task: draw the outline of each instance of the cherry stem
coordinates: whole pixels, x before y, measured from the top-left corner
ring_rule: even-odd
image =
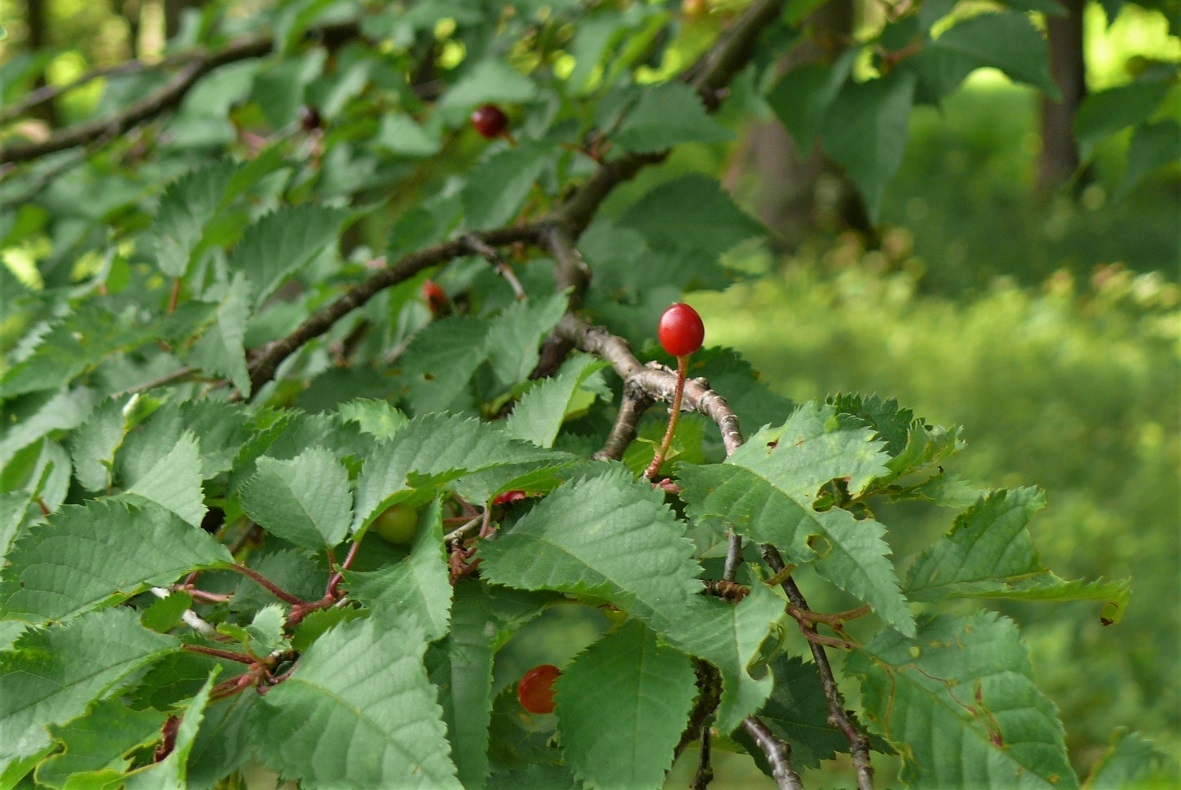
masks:
[[[660,447],[645,473],[646,477],[654,481],[671,444],[680,412],[688,366],[689,354],[677,356],[677,378],[668,426]]]

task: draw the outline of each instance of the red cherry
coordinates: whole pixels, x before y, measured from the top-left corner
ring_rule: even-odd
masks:
[[[518,490],[511,490],[497,495],[492,501],[491,505],[500,505],[524,499],[528,496],[524,491]]]
[[[446,293],[438,284],[433,281],[428,279],[423,284],[421,292],[423,300],[425,301],[432,314],[437,316],[446,312],[448,305],[448,298]]]
[[[663,314],[659,322],[658,335],[661,344],[667,353],[677,357],[688,355],[701,348],[705,333],[703,321],[695,309],[685,303],[674,303]]]
[[[538,666],[526,672],[519,682],[517,692],[518,698],[523,708],[530,713],[541,714],[548,714],[554,711],[554,681],[561,675],[561,671],[555,666],[546,664]]]
[[[508,117],[501,108],[494,104],[486,104],[477,108],[471,115],[471,122],[473,126],[480,135],[488,139],[494,139],[500,137],[506,130],[508,126]]]

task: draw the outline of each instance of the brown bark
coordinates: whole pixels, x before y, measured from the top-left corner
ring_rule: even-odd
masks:
[[[1073,122],[1077,109],[1086,96],[1085,65],[1083,34],[1083,15],[1085,3],[1081,0],[1059,0],[1069,13],[1065,16],[1047,17],[1047,28],[1051,74],[1062,95],[1060,102],[1043,96],[1041,119],[1042,148],[1038,168],[1038,187],[1044,194],[1052,191],[1072,176],[1080,164],[1078,148],[1073,133]]]
[[[28,32],[27,46],[30,51],[36,52],[45,50],[50,46],[49,37],[49,28],[47,0],[26,0],[26,20]],[[50,101],[36,108],[33,114],[38,118],[46,122],[51,128],[60,125],[55,105]],[[46,83],[46,77],[43,71],[37,75],[34,85],[34,90],[44,87]]]

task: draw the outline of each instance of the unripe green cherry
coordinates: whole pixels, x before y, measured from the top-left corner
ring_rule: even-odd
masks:
[[[406,504],[394,504],[381,513],[373,522],[372,529],[384,540],[394,545],[408,545],[413,541],[417,533],[418,525],[418,511]]]

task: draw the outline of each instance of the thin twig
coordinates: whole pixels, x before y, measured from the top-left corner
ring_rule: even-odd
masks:
[[[780,790],[803,790],[802,781],[792,766],[790,760],[790,746],[785,742],[774,735],[766,725],[753,716],[744,720],[742,724],[744,730],[758,745],[766,757],[772,769],[772,774]]]
[[[705,790],[712,781],[714,777],[711,761],[711,730],[708,722],[701,726],[700,735],[700,749],[698,767],[691,785],[691,790]]]
[[[873,790],[873,769],[870,759],[870,744],[867,736],[856,727],[845,712],[845,701],[840,691],[823,646],[811,640],[807,640],[822,681],[822,685],[829,707],[829,720],[842,731],[850,742],[852,759],[856,770],[859,790]],[[791,603],[799,609],[809,610],[807,602],[793,579],[789,577],[782,582],[782,587]],[[777,574],[786,567],[777,549],[765,543],[761,548],[764,559]]]
[[[495,248],[485,242],[476,233],[468,233],[463,238],[472,251],[484,258],[509,284],[517,301],[524,301],[528,296],[523,287],[513,271],[511,266]]]

